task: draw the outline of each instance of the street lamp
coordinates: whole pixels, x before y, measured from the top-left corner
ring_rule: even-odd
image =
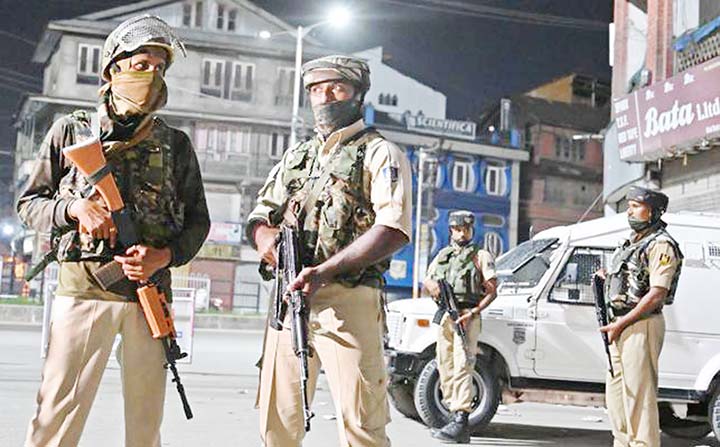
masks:
[[[295,32],[296,41],[295,64],[293,90],[292,117],[291,122],[290,147],[294,146],[297,141],[297,132],[300,120],[299,113],[301,89],[301,73],[303,45],[303,39],[314,29],[323,25],[329,25],[335,28],[340,28],[345,26],[350,22],[351,14],[348,9],[341,6],[338,6],[331,9],[325,20],[316,23],[306,27],[298,26]],[[258,37],[265,39],[269,39],[274,36],[289,33],[286,31],[275,33],[265,30],[258,32]]]

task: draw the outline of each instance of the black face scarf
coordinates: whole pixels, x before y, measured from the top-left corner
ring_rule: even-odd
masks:
[[[362,118],[361,103],[354,99],[349,100],[339,101],[313,106],[313,111],[316,127],[324,136],[328,136],[333,132],[348,126],[361,118]]]

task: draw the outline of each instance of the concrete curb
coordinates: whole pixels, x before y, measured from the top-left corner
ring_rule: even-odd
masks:
[[[266,320],[265,316],[252,315],[210,314],[195,314],[194,327],[200,329],[243,330],[260,330],[264,329]],[[27,305],[0,304],[0,324],[42,325],[43,319],[43,306]]]

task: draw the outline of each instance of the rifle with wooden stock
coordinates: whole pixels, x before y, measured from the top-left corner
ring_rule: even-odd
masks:
[[[99,193],[111,214],[113,223],[116,227],[118,239],[122,247],[128,248],[140,243],[130,212],[125,205],[109,166],[105,159],[100,141],[91,135],[84,135],[83,139],[77,143],[63,149],[63,155],[72,162],[93,188],[95,192]],[[186,357],[188,353],[183,353],[176,340],[176,334],[171,309],[164,294],[151,279],[142,283],[137,290],[138,299],[153,338],[160,340],[164,349],[166,361],[165,368],[170,370],[182,403],[186,418],[191,419],[193,415],[176,367],[176,360]],[[111,261],[93,272],[93,276],[104,290],[126,277],[119,262]],[[88,233],[87,229],[81,227],[78,231]]]

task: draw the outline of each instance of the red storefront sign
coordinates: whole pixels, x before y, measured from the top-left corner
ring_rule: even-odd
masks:
[[[673,77],[622,97],[613,102],[613,112],[618,130],[618,145],[621,159],[627,161],[650,161],[671,155],[681,149],[690,147],[702,139],[720,135],[720,58],[716,58],[701,65],[692,68]]]

